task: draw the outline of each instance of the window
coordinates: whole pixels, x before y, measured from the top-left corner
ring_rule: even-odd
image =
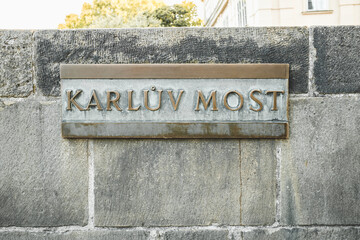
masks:
[[[329,0],[307,0],[307,10],[310,11],[316,11],[329,10]]]
[[[238,25],[239,27],[243,27],[247,25],[247,21],[246,6],[246,0],[238,0],[237,2],[238,18]]]

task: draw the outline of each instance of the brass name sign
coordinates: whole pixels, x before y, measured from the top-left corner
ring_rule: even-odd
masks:
[[[67,64],[61,66],[62,122],[62,134],[64,138],[288,138],[288,103],[289,93],[288,88],[289,68],[288,64],[143,64],[75,65]]]

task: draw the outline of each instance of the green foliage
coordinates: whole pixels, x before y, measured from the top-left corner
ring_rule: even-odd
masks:
[[[145,14],[141,13],[140,13],[129,21],[125,23],[122,16],[113,16],[101,17],[95,20],[89,27],[90,28],[127,28],[146,27],[160,27],[161,23],[161,21],[150,16],[146,16]]]
[[[122,25],[127,23],[138,16],[140,12],[141,13],[147,11],[152,11],[157,8],[165,5],[163,0],[94,0],[93,4],[85,3],[83,4],[82,11],[80,15],[72,14],[67,15],[65,20],[65,24],[61,24],[57,27],[60,29],[88,28],[92,25],[98,21],[103,22],[105,18],[110,18],[109,21],[113,23],[121,19]]]
[[[66,15],[65,23],[58,26],[59,29],[93,28],[120,28],[143,27],[176,27],[197,26],[201,26],[202,22],[197,16],[195,3],[184,1],[180,4],[177,4],[173,6],[168,6],[163,3],[163,0],[94,0],[92,4],[84,3],[80,16],[73,14]]]
[[[185,27],[190,26],[190,22],[186,20],[186,14],[188,14],[188,12],[185,8],[180,5],[175,5],[173,6],[164,6],[157,9],[152,13],[151,13],[155,18],[160,20],[161,22],[161,26],[166,27]]]

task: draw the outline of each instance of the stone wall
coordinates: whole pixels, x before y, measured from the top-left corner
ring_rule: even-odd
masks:
[[[239,240],[262,239],[360,239],[360,27],[314,27],[310,28],[180,28],[93,30],[0,31],[0,180],[0,239],[42,240],[49,239],[145,239],[154,240],[177,239],[226,239]],[[61,138],[60,125],[61,121],[59,63],[290,63],[290,138],[286,140],[226,140],[220,139],[196,140],[70,140]]]

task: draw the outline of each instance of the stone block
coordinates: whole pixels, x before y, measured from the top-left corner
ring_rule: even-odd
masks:
[[[296,225],[345,225],[360,224],[360,196],[359,192],[360,172],[360,150],[359,146],[360,138],[360,96],[346,96],[342,97],[306,98],[291,99],[290,122],[290,139],[281,142],[281,224]]]
[[[0,30],[0,97],[21,97],[28,96],[33,90],[33,79],[32,74],[33,52],[32,31],[18,31]]]
[[[264,229],[256,229],[249,231],[242,232],[242,236],[241,240],[295,240],[299,239],[324,240],[341,240],[339,239],[348,240],[356,240],[360,238],[360,230],[356,228],[341,228],[335,227],[337,228],[298,228]]]
[[[60,96],[60,88],[59,67],[60,63],[79,64],[96,64],[159,63],[290,63],[290,93],[306,93],[308,88],[309,50],[309,38],[308,29],[300,27],[288,28],[273,28],[162,28],[148,29],[74,30],[63,31],[55,30],[35,31],[35,63],[37,86],[44,95],[51,96]]]
[[[359,42],[360,36],[360,26],[338,26],[336,27],[314,27],[314,46],[316,49],[316,58],[314,70],[315,83],[318,92],[323,93],[337,94],[338,93],[360,93],[360,57],[359,59],[360,46]]]
[[[241,225],[270,225],[275,222],[276,210],[276,168],[277,164],[276,155],[276,144],[275,140],[256,139],[256,140],[240,140],[241,158],[241,184],[242,188],[241,199]]]
[[[164,233],[163,240],[182,240],[186,239],[207,240],[228,240],[228,230],[171,230],[173,231],[168,231]]]
[[[94,141],[92,150],[95,163],[95,226],[184,226],[221,224],[219,225],[240,225],[240,183],[239,140],[188,140],[98,140]]]
[[[62,233],[60,232],[4,232],[0,232],[0,240],[101,240],[147,240],[149,235],[149,231],[137,230],[97,230],[93,231],[67,231]]]
[[[60,102],[45,102],[41,103],[30,100],[19,100],[15,102],[4,102],[0,111],[0,157],[0,226],[49,226],[82,225],[87,224],[87,191],[88,185],[87,142],[83,140],[64,140],[61,136]]]

